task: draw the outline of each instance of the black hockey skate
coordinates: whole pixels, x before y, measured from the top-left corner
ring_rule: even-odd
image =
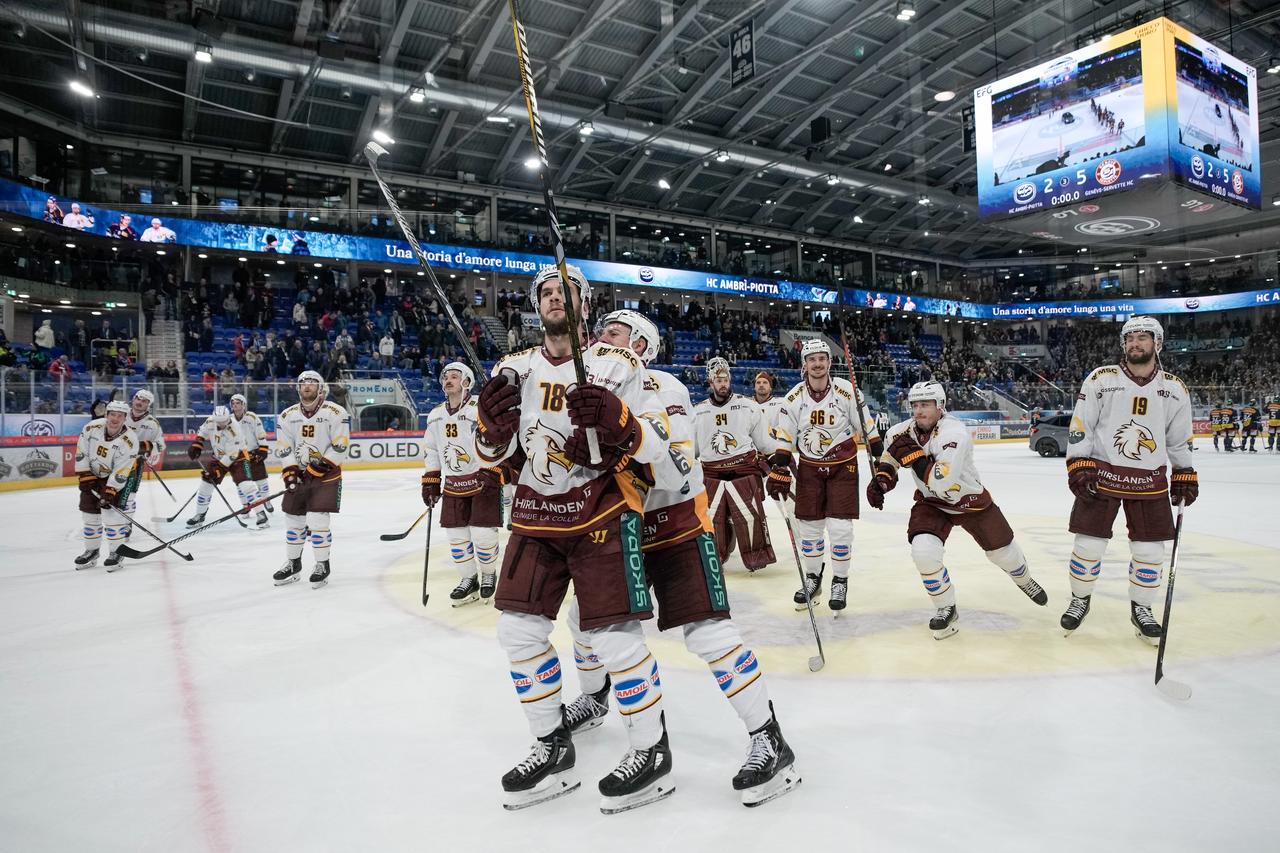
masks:
[[[266,529],[269,525],[269,520],[266,512],[261,509],[259,509],[255,517],[256,529]]]
[[[614,814],[634,809],[664,799],[675,791],[674,779],[669,776],[671,769],[671,754],[663,717],[663,732],[659,741],[652,747],[640,750],[629,749],[615,769],[600,781],[598,787],[602,796],[600,808],[603,814]]]
[[[1067,637],[1079,627],[1090,610],[1091,602],[1091,596],[1080,597],[1073,595],[1070,605],[1061,618],[1060,624]]]
[[[103,562],[103,566],[107,572],[113,572],[123,567],[123,558],[113,551]]]
[[[608,701],[611,685],[611,678],[606,673],[605,682],[601,690],[594,693],[583,693],[561,709],[565,727],[574,735],[590,730],[602,725],[608,714]]]
[[[732,780],[733,788],[741,793],[743,806],[754,807],[786,794],[803,781],[794,766],[794,755],[782,734],[770,701],[771,716],[768,723],[751,733],[751,740],[746,761]]]
[[[461,579],[450,594],[451,605],[455,608],[476,601],[479,597],[479,587],[475,574]]]
[[[299,580],[301,575],[302,567],[300,558],[288,558],[284,566],[274,573],[273,578],[275,585],[282,586]]]
[[[581,785],[573,772],[576,756],[570,733],[566,728],[561,727],[549,735],[537,739],[529,755],[502,778],[502,786],[506,796],[503,808],[509,810],[520,810],[562,796],[575,790]]]
[[[319,589],[327,584],[327,579],[330,574],[330,565],[328,560],[317,561],[311,574],[309,580],[313,589]]]
[[[197,527],[204,523],[206,514],[205,512],[199,512],[186,521],[186,525],[190,527]]]
[[[1158,645],[1163,633],[1161,624],[1154,618],[1150,607],[1131,602],[1131,623],[1135,630],[1135,636],[1153,646]]]
[[[99,550],[95,548],[91,550],[87,550],[74,559],[74,566],[76,571],[93,568],[97,564],[99,557]]]
[[[1046,606],[1048,599],[1047,594],[1043,588],[1033,579],[1027,578],[1024,584],[1019,585],[1019,589],[1034,603],[1041,606]]]
[[[833,617],[838,618],[846,607],[847,603],[847,599],[848,577],[842,577],[833,574],[829,592],[828,606],[833,612]]]
[[[493,599],[496,589],[496,573],[481,573],[480,580],[480,596],[486,603]]]
[[[929,627],[935,639],[940,640],[947,638],[958,632],[958,608],[954,605],[939,608],[929,622]]]
[[[821,591],[824,566],[817,574],[809,573],[805,575],[804,588],[795,592],[793,599],[796,611],[807,609],[806,600],[806,591],[808,595],[808,600],[815,606],[819,605]]]

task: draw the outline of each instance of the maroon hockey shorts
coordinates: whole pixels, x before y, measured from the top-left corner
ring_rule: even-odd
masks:
[[[1114,521],[1122,503],[1124,508],[1130,541],[1152,542],[1172,540],[1174,536],[1172,508],[1166,494],[1156,498],[1137,500],[1101,496],[1091,499],[1076,498],[1069,519],[1069,531],[1074,534],[1081,534],[1103,539],[1111,539]]]
[[[983,509],[957,514],[948,513],[933,504],[922,501],[915,501],[909,517],[907,538],[909,543],[917,535],[932,534],[945,543],[953,527],[958,525],[968,532],[984,551],[990,551],[1005,547],[1013,541],[1014,534],[1000,508],[993,503]]]
[[[645,569],[658,609],[658,629],[663,630],[710,619],[728,618],[730,614],[726,586],[713,535],[704,532],[662,550],[645,552]]]
[[[340,467],[335,467],[322,477],[306,476],[295,491],[285,493],[282,502],[282,509],[287,515],[304,515],[308,512],[316,512],[339,513],[342,483]]]
[[[472,526],[497,528],[501,526],[501,486],[495,482],[485,484],[479,492],[469,496],[459,496],[444,494],[441,501],[441,527],[446,528],[455,528]]]
[[[802,458],[798,466],[799,471],[795,485],[795,517],[800,520],[815,521],[826,518],[857,519],[859,515],[859,500],[857,460],[855,456],[842,462],[828,464],[818,463]]]

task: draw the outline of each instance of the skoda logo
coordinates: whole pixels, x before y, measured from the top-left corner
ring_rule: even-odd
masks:
[[[1128,235],[1154,230],[1160,227],[1160,221],[1140,216],[1116,216],[1077,224],[1074,229],[1082,234],[1099,237],[1112,237]]]
[[[1037,190],[1035,185],[1030,182],[1024,182],[1016,187],[1014,194],[1015,201],[1020,204],[1024,204],[1029,202],[1035,197]]]
[[[1198,178],[1203,177],[1205,164],[1203,159],[1199,154],[1192,156],[1191,163],[1191,168],[1194,176]]]
[[[1200,303],[1199,299],[1193,297],[1185,300],[1184,304],[1187,309],[1194,311],[1200,307]]]
[[[654,278],[653,269],[646,267],[642,267],[639,271],[639,277],[642,282],[652,282]]]
[[[36,419],[23,424],[21,428],[21,435],[30,437],[39,436],[51,436],[55,434],[55,430],[53,424],[47,420]]]

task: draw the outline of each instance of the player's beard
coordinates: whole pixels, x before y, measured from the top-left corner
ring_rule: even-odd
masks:
[[[1132,351],[1126,352],[1126,360],[1128,364],[1138,366],[1145,366],[1151,363],[1156,356],[1155,349],[1136,354]]]
[[[731,397],[731,390],[719,391],[714,388],[710,389],[710,395],[714,402],[718,404],[723,404]]]
[[[560,319],[553,321],[543,318],[543,325],[545,333],[551,337],[566,337],[569,332],[569,326],[568,319],[566,314],[561,314]]]

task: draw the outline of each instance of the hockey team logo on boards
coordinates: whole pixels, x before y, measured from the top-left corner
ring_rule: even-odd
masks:
[[[1102,161],[1095,169],[1095,177],[1099,184],[1103,186],[1109,186],[1115,183],[1120,179],[1122,172],[1122,167],[1120,162],[1113,158],[1109,158]]]
[[[1154,454],[1157,450],[1157,445],[1151,432],[1148,428],[1131,419],[1130,421],[1119,427],[1113,437],[1113,445],[1121,455],[1128,459],[1139,460],[1144,449]]]
[[[1242,172],[1236,170],[1232,177],[1231,183],[1233,191],[1238,195],[1243,193],[1244,189],[1244,181]]]
[[[652,269],[647,267],[641,267],[638,272],[638,276],[642,282],[649,283],[654,280],[654,273]]]
[[[7,479],[12,472],[13,468],[0,456],[0,480]]]
[[[1014,193],[1014,201],[1019,204],[1024,204],[1028,203],[1034,199],[1037,193],[1037,189],[1034,183],[1028,182],[1023,182],[1016,187]]]
[[[445,467],[455,473],[460,473],[463,469],[464,465],[472,461],[470,455],[461,447],[452,443],[447,443],[444,449],[443,458]]]
[[[1200,299],[1192,297],[1186,299],[1184,302],[1184,306],[1190,311],[1196,311],[1200,306]]]
[[[726,455],[730,453],[731,449],[738,447],[738,441],[730,434],[721,430],[717,430],[711,437],[711,443],[713,451],[720,455]]]
[[[1158,220],[1141,216],[1115,216],[1107,218],[1076,224],[1075,230],[1087,236],[1108,237],[1121,236],[1145,232],[1159,228],[1161,224]]]
[[[32,450],[18,466],[19,473],[27,478],[38,479],[49,475],[57,471],[57,465],[48,454],[38,448]]]
[[[20,432],[21,435],[27,437],[36,437],[51,436],[57,434],[54,425],[49,421],[42,419],[34,419],[22,425]]]
[[[1205,162],[1202,156],[1196,154],[1191,159],[1190,165],[1194,177],[1201,178],[1204,176],[1205,166]]]

